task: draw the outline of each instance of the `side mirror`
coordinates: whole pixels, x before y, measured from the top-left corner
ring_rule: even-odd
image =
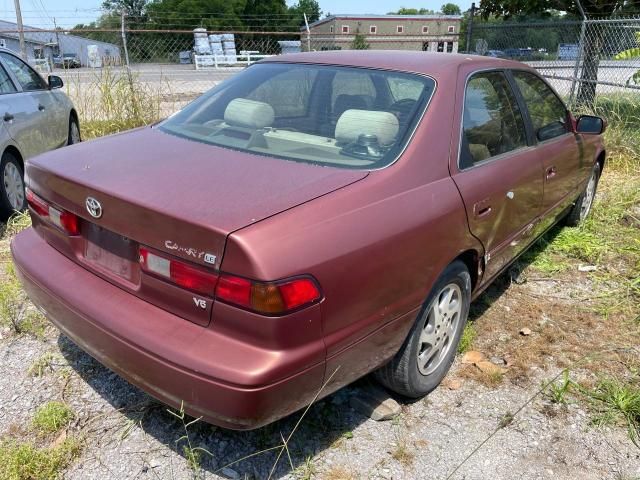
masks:
[[[606,123],[604,119],[600,117],[588,115],[583,115],[578,118],[576,126],[576,133],[591,134],[601,134],[605,131],[606,127]]]
[[[62,88],[64,84],[62,79],[58,76],[53,75],[49,75],[48,78],[48,84],[50,89],[57,89]]]

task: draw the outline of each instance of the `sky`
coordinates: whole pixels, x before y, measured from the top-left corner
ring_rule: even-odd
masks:
[[[54,17],[57,25],[64,27],[71,27],[79,23],[89,23],[98,16],[102,0],[20,0],[24,24],[39,27],[52,27]],[[446,0],[339,0],[319,0],[320,6],[324,14],[329,12],[333,14],[383,14],[399,9],[400,7],[433,9],[437,11]],[[15,21],[14,0],[0,0],[0,19]],[[469,8],[472,0],[453,1],[460,6],[463,11]],[[296,3],[296,0],[286,0],[289,5]]]

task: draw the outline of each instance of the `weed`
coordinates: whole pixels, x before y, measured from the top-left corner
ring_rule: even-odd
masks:
[[[48,370],[53,371],[53,367],[54,361],[56,357],[53,353],[47,352],[41,356],[36,360],[32,363],[28,370],[29,375],[38,377],[43,375]]]
[[[181,409],[177,412],[167,409],[168,413],[169,413],[181,421],[184,429],[184,435],[176,440],[176,444],[183,442],[185,443],[182,448],[184,454],[188,464],[191,469],[196,475],[200,472],[202,455],[203,453],[213,457],[213,455],[207,450],[201,447],[194,447],[190,438],[189,427],[199,422],[201,418],[194,419],[189,422],[184,409],[184,404],[181,404]]]
[[[3,234],[10,237],[31,226],[31,220],[30,216],[28,212],[22,212],[20,213],[16,213],[9,218],[7,222]]]
[[[457,350],[460,355],[470,350],[474,340],[477,336],[477,332],[473,324],[469,322],[465,326],[460,339]]]
[[[640,448],[640,383],[637,378],[629,382],[625,382],[617,378],[609,377],[600,380],[592,390],[586,390],[586,394],[593,400],[597,414],[593,421],[595,425],[622,423],[626,425],[629,436],[633,443]]]
[[[511,425],[515,417],[511,412],[506,412],[501,418],[499,421],[498,426],[501,429],[505,428],[510,425]]]
[[[333,466],[322,475],[322,480],[356,480],[357,477],[354,474],[351,469],[341,466]]]
[[[4,480],[54,480],[59,478],[61,471],[66,468],[79,453],[81,448],[80,443],[72,438],[68,438],[58,446],[50,448],[39,448],[30,443],[24,442],[6,441],[0,442],[0,477]]]
[[[56,401],[50,401],[38,408],[32,422],[33,427],[41,433],[44,434],[50,434],[55,432],[66,426],[70,423],[74,416],[73,410],[69,406],[64,403]]]
[[[391,457],[406,467],[411,466],[415,459],[415,454],[409,446],[404,438],[400,438],[396,443],[396,445],[391,452]]]
[[[304,463],[295,469],[294,474],[295,478],[299,480],[310,480],[314,478],[317,472],[315,465],[311,456],[306,456]]]
[[[575,384],[569,375],[569,371],[565,369],[563,372],[562,380],[558,383],[550,382],[544,387],[544,393],[551,402],[557,404],[566,404],[567,402],[566,396],[571,390]]]

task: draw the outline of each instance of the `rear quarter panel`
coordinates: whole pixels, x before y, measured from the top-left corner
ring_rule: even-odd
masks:
[[[229,238],[221,270],[259,279],[270,280],[301,274],[311,274],[320,282],[324,297],[322,304],[322,326],[327,353],[327,375],[340,367],[326,391],[331,391],[365,374],[389,359],[398,351],[414,321],[416,311],[425,299],[431,287],[445,267],[462,252],[471,249],[480,251],[481,247],[469,233],[463,203],[448,171],[449,142],[453,112],[446,90],[436,94],[411,143],[397,162],[385,169],[374,171],[365,179],[234,233]]]

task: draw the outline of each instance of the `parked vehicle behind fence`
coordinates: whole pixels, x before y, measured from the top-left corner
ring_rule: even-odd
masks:
[[[77,54],[73,53],[63,53],[62,55],[58,55],[53,57],[54,67],[61,68],[69,69],[76,68],[81,68],[81,63],[79,59]]]
[[[21,211],[27,208],[23,177],[26,162],[31,158],[46,151],[55,149],[61,146],[80,142],[81,138],[77,114],[72,103],[61,89],[63,83],[59,77],[49,76],[46,82],[36,71],[10,51],[0,49],[0,114],[4,120],[0,131],[0,200],[0,221],[5,219],[15,211]]]
[[[15,237],[11,246],[17,273],[30,297],[67,336],[105,365],[164,402],[217,425],[238,429],[256,428],[291,413],[372,371],[392,391],[414,399],[433,391],[449,370],[473,299],[555,222],[577,225],[588,215],[604,163],[603,119],[587,116],[575,119],[557,95],[534,70],[521,63],[487,57],[414,52],[334,51],[273,57],[247,68],[160,124],[40,156],[27,166],[29,207],[34,226]]]

